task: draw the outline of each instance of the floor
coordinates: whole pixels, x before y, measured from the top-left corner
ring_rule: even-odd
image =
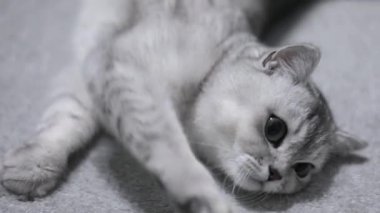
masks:
[[[250,212],[341,212],[347,213],[380,212],[380,133],[379,129],[380,123],[380,1],[337,1],[332,0],[317,2],[303,11],[282,21],[268,36],[266,42],[272,45],[278,45],[299,42],[311,42],[321,47],[323,55],[320,65],[314,74],[314,78],[324,92],[329,101],[339,125],[345,129],[365,140],[370,144],[368,148],[348,157],[332,159],[306,190],[293,196],[272,196],[260,202],[261,198],[251,198],[258,201],[251,203]],[[0,0],[0,157],[8,150],[17,147],[26,140],[33,130],[37,120],[46,104],[45,94],[48,89],[48,81],[71,61],[68,39],[73,26],[78,8],[75,0],[56,1],[44,0]],[[89,212],[97,213],[108,212],[146,212],[161,213],[172,212],[165,196],[149,175],[115,143],[106,138],[98,138],[91,150],[85,150],[73,159],[72,171],[58,190],[48,197],[30,202],[21,202],[0,187],[0,212],[7,213],[54,213]]]

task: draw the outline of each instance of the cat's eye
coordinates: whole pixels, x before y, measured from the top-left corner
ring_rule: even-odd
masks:
[[[274,115],[271,115],[268,119],[265,126],[265,136],[268,141],[276,148],[280,146],[283,140],[287,134],[287,126],[285,122],[281,119]]]
[[[309,174],[312,169],[314,169],[314,165],[313,165],[310,163],[298,163],[293,166],[294,170],[299,178],[305,178]]]

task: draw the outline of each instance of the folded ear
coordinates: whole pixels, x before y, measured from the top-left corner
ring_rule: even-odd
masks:
[[[276,72],[288,73],[298,82],[306,80],[310,75],[319,62],[321,56],[320,49],[310,44],[300,44],[296,45],[287,46],[271,51],[265,56],[262,62],[264,69],[268,74],[272,74]]]
[[[366,142],[358,139],[352,136],[348,133],[344,131],[338,129],[335,133],[335,141],[332,142],[333,144],[332,152],[336,154],[343,155],[347,155],[352,152],[356,150],[359,150],[364,148],[369,144]]]

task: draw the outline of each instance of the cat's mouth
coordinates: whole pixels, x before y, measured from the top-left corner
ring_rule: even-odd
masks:
[[[273,189],[277,189],[283,184],[284,184],[282,180],[269,180],[268,178],[268,174],[262,173],[262,174],[254,172],[255,171],[246,171],[245,175],[243,177],[238,175],[233,178],[236,185],[245,190],[255,192],[261,192],[265,191],[272,192],[278,191]]]
[[[282,190],[284,184],[286,184],[282,181],[259,181],[254,178],[249,177],[242,181],[236,182],[235,183],[236,185],[243,189],[247,191],[255,192],[259,192],[278,193],[283,193]]]

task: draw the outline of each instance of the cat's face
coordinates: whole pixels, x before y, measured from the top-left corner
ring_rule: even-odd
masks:
[[[195,115],[196,133],[198,141],[194,142],[207,159],[222,170],[239,186],[247,190],[283,193],[291,193],[299,190],[309,182],[314,173],[320,171],[331,152],[347,152],[362,147],[362,143],[342,134],[335,125],[329,107],[319,91],[309,79],[309,75],[319,61],[319,50],[309,45],[300,45],[287,47],[270,52],[262,57],[253,60],[249,53],[235,54],[239,57],[230,57],[222,62],[206,85],[197,105]]]

